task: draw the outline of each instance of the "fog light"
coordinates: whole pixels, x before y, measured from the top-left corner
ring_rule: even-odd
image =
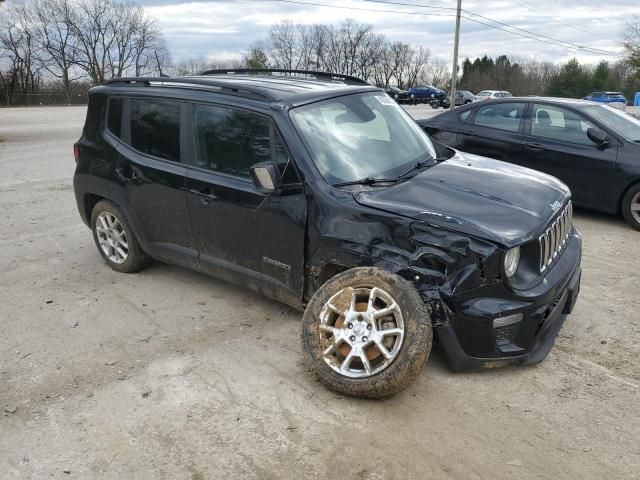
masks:
[[[493,321],[493,327],[494,329],[508,326],[520,322],[524,316],[520,313],[515,314],[503,317],[495,318]]]

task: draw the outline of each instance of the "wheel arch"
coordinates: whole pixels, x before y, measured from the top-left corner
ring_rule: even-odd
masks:
[[[636,178],[629,183],[622,191],[618,199],[617,208],[617,213],[620,214],[622,213],[622,204],[626,195],[628,191],[635,187],[635,186],[640,185],[640,177]]]
[[[313,252],[307,265],[305,277],[303,299],[304,303],[308,302],[316,291],[325,283],[336,275],[352,268],[367,266],[372,266],[374,261],[372,257],[347,250],[335,245],[326,245]]]
[[[107,199],[104,196],[92,193],[85,193],[83,199],[83,205],[85,218],[87,218],[90,223],[92,213],[94,208],[96,204],[102,200]]]

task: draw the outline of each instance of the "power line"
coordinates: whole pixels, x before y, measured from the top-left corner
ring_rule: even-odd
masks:
[[[342,9],[361,11],[378,12],[384,13],[409,14],[412,12],[397,10],[384,10],[361,7],[338,5],[325,4],[321,3],[298,0],[272,0],[279,2],[284,3],[324,7]],[[456,14],[443,14],[433,13],[429,14],[423,13],[415,13],[416,15],[427,16],[433,16],[452,17]],[[439,7],[444,9],[446,7]]]
[[[611,39],[595,32],[587,30],[581,27],[570,22],[566,21],[561,18],[552,15],[546,14],[522,1],[516,0],[512,0],[526,9],[539,15],[546,17],[570,27],[587,34],[595,35],[603,39],[611,41]]]
[[[471,17],[462,16],[467,20],[499,30],[526,38],[557,46],[566,47],[570,47],[581,50],[599,54],[604,54],[616,56],[625,56],[619,53],[592,47],[588,47],[541,34],[536,33],[507,23],[495,20],[467,10],[462,9],[465,13],[502,26],[516,30],[524,33],[519,33],[488,24]],[[364,0],[368,2],[404,6],[409,6],[423,8],[454,9],[450,7],[436,7],[419,4],[385,0]],[[404,12],[420,15],[433,15],[415,12]],[[536,37],[531,37],[532,34]]]
[[[532,32],[501,22],[465,10],[465,13],[477,16],[486,20],[529,33],[533,36],[499,27],[467,16],[461,16],[466,20],[524,38],[563,48],[577,49],[586,52],[601,55],[607,55],[623,57],[624,54],[603,50],[593,48],[575,44]],[[411,12],[404,10],[375,9],[362,7],[339,5],[334,5],[323,3],[298,0],[274,0],[282,3],[297,4],[302,5],[340,9],[409,15],[448,17],[455,17],[455,14],[437,13]],[[382,3],[407,6],[413,6],[425,8],[433,8],[441,10],[456,10],[449,7],[439,7],[397,2],[384,1],[380,0],[364,0],[376,3]],[[537,37],[545,37],[549,39],[539,38]]]

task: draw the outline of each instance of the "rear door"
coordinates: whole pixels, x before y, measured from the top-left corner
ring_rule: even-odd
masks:
[[[570,187],[575,203],[600,208],[610,208],[610,205],[602,205],[603,199],[609,198],[613,201],[617,201],[617,192],[614,198],[610,183],[605,180],[615,171],[618,148],[615,138],[606,148],[598,147],[587,137],[587,130],[595,125],[581,113],[561,106],[542,103],[533,103],[530,118],[527,122],[525,133],[524,152],[522,158],[522,165],[555,176]]]
[[[136,98],[110,98],[108,109],[109,125],[105,137],[121,153],[111,173],[112,179],[110,196],[123,208],[138,238],[148,253],[157,258],[189,266],[195,266],[196,254],[191,247],[184,186],[185,167],[182,163],[183,157],[181,136],[184,131],[182,123],[182,111],[184,107],[179,101],[161,98],[144,97]],[[119,115],[122,119],[119,127],[116,119]]]
[[[299,302],[302,297],[306,216],[306,199],[290,155],[273,121],[267,116],[251,111],[226,106],[193,104],[189,113],[191,124],[190,132],[192,149],[186,174],[187,201],[193,242],[199,253],[199,264],[202,269],[232,281],[252,285],[270,296],[291,304]],[[263,162],[275,162],[282,176],[283,186],[280,192],[269,195],[261,194],[252,183],[249,172],[250,166]]]
[[[472,114],[460,128],[457,138],[458,148],[462,151],[517,164],[522,151],[523,136],[522,131],[524,124],[523,119],[527,104],[523,102],[487,102],[473,110]]]

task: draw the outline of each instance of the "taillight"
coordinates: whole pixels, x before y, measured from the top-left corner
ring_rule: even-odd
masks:
[[[75,161],[77,165],[79,158],[79,148],[78,143],[75,143],[73,147]]]

